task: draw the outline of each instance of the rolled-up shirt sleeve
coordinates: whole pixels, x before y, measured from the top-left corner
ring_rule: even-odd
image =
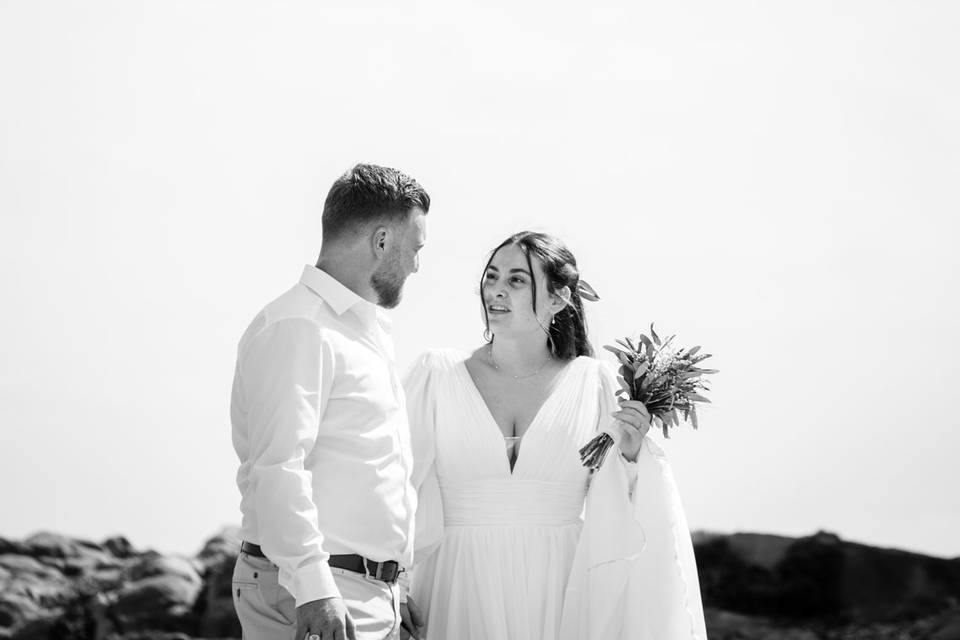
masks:
[[[287,318],[270,323],[249,341],[239,372],[245,401],[250,453],[250,489],[258,519],[259,542],[266,556],[279,567],[279,581],[295,598],[297,606],[323,598],[340,596],[328,563],[329,554],[323,550],[323,534],[318,527],[317,511],[312,492],[311,473],[304,468],[304,460],[316,443],[321,418],[328,400],[334,355],[325,342],[321,328],[308,318]]]

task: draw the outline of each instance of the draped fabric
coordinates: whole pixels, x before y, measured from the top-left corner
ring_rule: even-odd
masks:
[[[413,478],[418,494],[411,596],[427,617],[427,640],[540,640],[610,638],[650,639],[706,638],[690,537],[666,457],[648,434],[636,464],[628,464],[613,450],[600,471],[592,475],[580,464],[578,449],[611,422],[617,386],[614,373],[595,359],[580,356],[560,372],[553,388],[521,440],[512,472],[504,439],[464,364],[465,354],[449,351],[429,351],[415,364],[405,382],[415,462]]]

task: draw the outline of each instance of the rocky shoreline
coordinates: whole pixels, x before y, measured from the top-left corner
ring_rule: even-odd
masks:
[[[74,539],[52,533],[39,533],[21,542],[0,539],[0,637],[18,640],[61,639],[65,640],[121,638],[129,640],[171,638],[240,638],[240,630],[231,601],[231,575],[239,543],[236,530],[226,529],[206,542],[198,556],[191,558],[162,554],[152,551],[138,552],[121,536],[98,543]]]
[[[760,534],[719,535],[698,533],[694,537],[710,639],[718,640],[960,640],[960,559],[943,559],[849,542],[824,532],[800,539]],[[236,529],[227,528],[206,542],[194,558],[136,550],[121,536],[98,543],[40,532],[20,542],[0,538],[0,638],[15,640],[187,640],[191,638],[240,638],[240,631],[231,600],[231,575],[239,542]]]

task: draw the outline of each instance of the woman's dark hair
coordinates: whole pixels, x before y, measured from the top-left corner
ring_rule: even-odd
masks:
[[[483,293],[487,269],[498,251],[508,245],[517,245],[526,257],[531,276],[533,309],[536,314],[537,296],[537,287],[531,256],[538,258],[545,274],[549,293],[555,294],[566,285],[570,292],[569,304],[555,314],[553,323],[549,326],[548,341],[553,355],[559,359],[568,360],[581,355],[592,356],[594,351],[587,337],[586,321],[578,287],[580,276],[575,257],[559,239],[544,233],[522,231],[509,237],[492,251],[481,276],[481,298],[488,340],[492,340],[489,331],[489,319]]]

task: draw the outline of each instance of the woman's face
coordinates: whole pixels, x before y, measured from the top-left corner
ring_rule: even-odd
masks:
[[[513,334],[538,333],[545,338],[544,329],[549,327],[551,316],[551,297],[541,263],[536,257],[530,256],[534,274],[530,273],[526,257],[518,245],[510,244],[499,249],[493,257],[483,276],[481,293],[486,310],[490,331],[495,334],[509,333]],[[532,305],[533,297],[532,278],[536,278],[537,302],[538,314],[534,314]]]

